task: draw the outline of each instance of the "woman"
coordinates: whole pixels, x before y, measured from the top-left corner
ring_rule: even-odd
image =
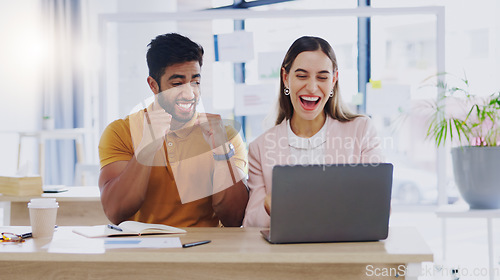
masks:
[[[276,125],[257,138],[249,147],[249,180],[250,196],[245,215],[243,226],[269,227],[270,221],[272,169],[275,165],[294,164],[374,163],[384,161],[380,152],[380,144],[373,126],[369,118],[364,116],[351,113],[342,102],[338,88],[338,67],[335,54],[331,46],[322,38],[305,36],[296,40],[289,49],[283,61],[281,70],[280,83],[279,110]]]

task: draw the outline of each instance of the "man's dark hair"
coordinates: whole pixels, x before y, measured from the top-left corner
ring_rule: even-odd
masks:
[[[167,33],[169,34],[159,35],[148,44],[149,49],[148,49],[146,57],[149,70],[149,74],[159,85],[161,76],[164,74],[166,67],[176,64],[193,61],[198,61],[201,68],[203,61],[203,57],[204,51],[202,46],[192,41],[186,37],[176,33]]]

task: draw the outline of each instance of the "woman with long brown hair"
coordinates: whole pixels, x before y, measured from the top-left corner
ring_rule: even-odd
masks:
[[[275,165],[296,164],[373,163],[383,162],[383,158],[380,151],[380,142],[369,117],[351,113],[341,100],[338,83],[338,69],[337,60],[333,49],[327,41],[318,37],[305,36],[296,40],[287,51],[281,67],[278,117],[275,126],[267,131],[249,145],[249,181],[250,195],[243,226],[268,227],[270,222],[270,206],[272,169]]]

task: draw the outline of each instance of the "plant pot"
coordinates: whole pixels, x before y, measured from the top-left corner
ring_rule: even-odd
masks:
[[[496,209],[500,208],[500,147],[486,147],[469,146],[465,147],[457,147],[451,149],[455,181],[459,191],[463,198],[469,205],[471,209]]]

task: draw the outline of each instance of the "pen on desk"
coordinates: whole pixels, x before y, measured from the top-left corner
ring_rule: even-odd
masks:
[[[22,239],[25,239],[33,237],[32,236],[32,232],[28,232],[30,233],[25,233],[20,235]]]
[[[183,248],[187,248],[199,245],[206,244],[211,242],[211,240],[205,240],[203,241],[194,242],[190,243],[186,243],[182,245]]]
[[[113,229],[119,231],[123,231],[120,227],[110,224],[108,224],[107,227],[111,229]]]

